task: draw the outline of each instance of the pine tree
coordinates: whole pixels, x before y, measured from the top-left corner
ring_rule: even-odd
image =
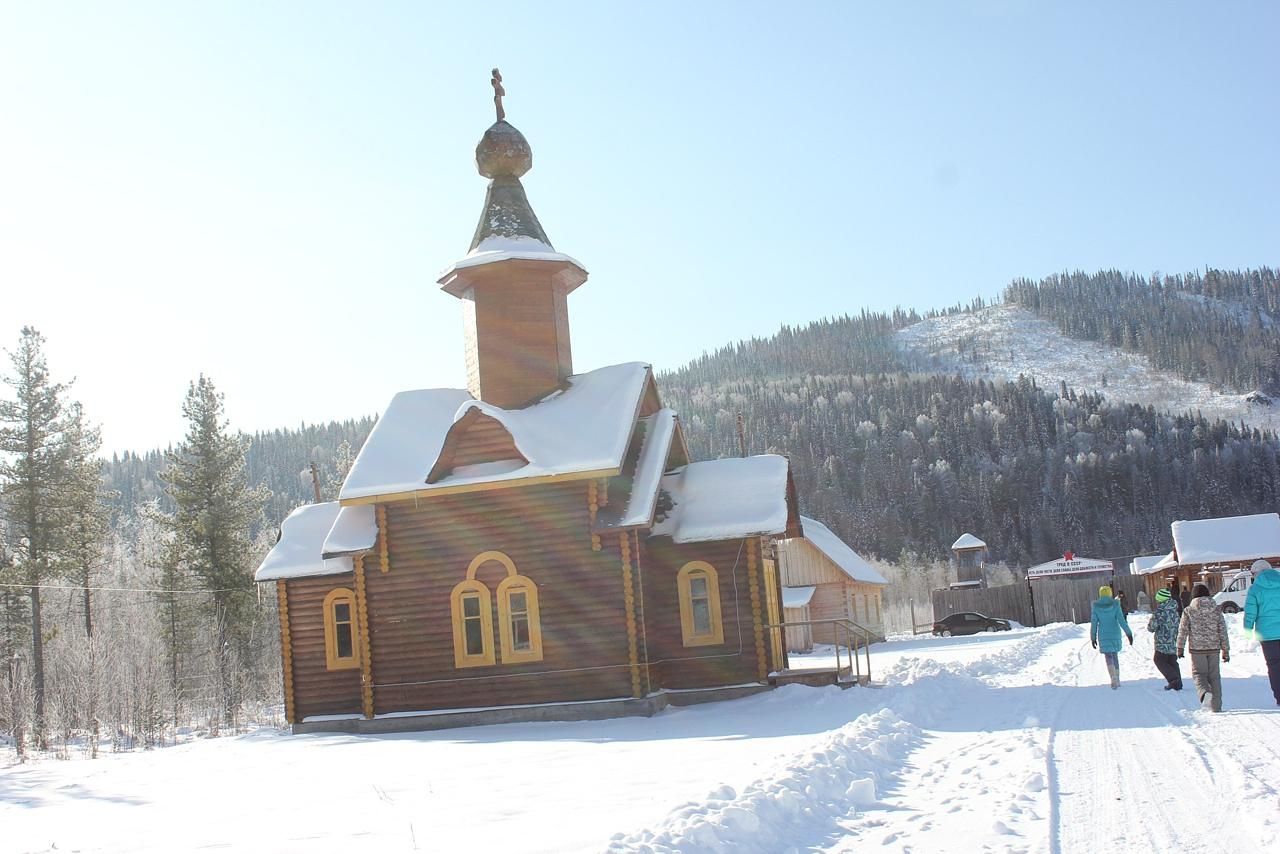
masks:
[[[341,487],[355,460],[355,455],[350,442],[344,438],[333,454],[332,471],[325,485],[324,496],[327,500],[337,500]]]
[[[174,536],[175,562],[181,564],[211,596],[216,647],[218,689],[224,723],[231,726],[240,699],[234,682],[245,659],[256,600],[252,577],[251,535],[270,493],[265,487],[249,487],[244,467],[248,439],[231,433],[223,412],[223,397],[203,374],[191,384],[182,408],[189,425],[184,442],[167,454],[169,465],[162,477],[176,508],[169,520]]]
[[[31,629],[33,706],[32,732],[37,748],[45,747],[45,691],[44,636],[41,621],[41,586],[52,572],[65,531],[65,511],[68,490],[70,453],[67,440],[64,395],[68,386],[51,382],[43,349],[44,337],[32,327],[23,327],[17,350],[8,353],[12,372],[2,379],[14,391],[16,399],[0,401],[0,476],[11,544],[17,544],[23,584],[27,585]]]
[[[66,537],[62,553],[63,574],[81,590],[85,634],[88,639],[93,638],[93,617],[92,592],[94,577],[100,567],[107,546],[110,527],[108,503],[112,496],[105,490],[103,483],[103,463],[96,455],[102,443],[97,429],[87,421],[80,404],[74,403],[69,407],[66,435],[68,458],[66,501],[63,508]]]
[[[98,710],[100,694],[99,646],[94,639],[94,582],[103,562],[109,542],[110,528],[108,505],[109,496],[103,484],[103,462],[96,456],[101,444],[99,431],[88,422],[79,403],[73,403],[69,408],[66,435],[68,458],[67,486],[63,508],[65,534],[61,557],[62,574],[81,590],[85,636],[83,685],[78,709],[88,726],[90,755],[96,756],[99,733]]]

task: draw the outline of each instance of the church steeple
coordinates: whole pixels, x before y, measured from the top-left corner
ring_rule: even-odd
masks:
[[[475,151],[479,174],[490,179],[484,207],[467,255],[448,269],[439,281],[444,291],[463,300],[468,387],[474,397],[504,408],[516,408],[538,400],[558,387],[572,372],[566,295],[587,280],[587,271],[573,258],[556,252],[531,207],[520,179],[532,166],[532,151],[525,137],[507,121],[501,99],[505,94],[500,73],[494,68],[492,81],[497,121],[486,130]]]

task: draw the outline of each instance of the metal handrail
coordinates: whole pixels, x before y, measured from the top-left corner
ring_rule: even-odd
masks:
[[[832,625],[836,640],[836,665],[837,677],[843,670],[841,651],[840,632],[844,634],[844,648],[848,651],[849,663],[849,671],[860,684],[863,680],[859,655],[864,655],[866,664],[866,681],[870,681],[871,675],[870,648],[875,636],[868,628],[846,618],[834,618],[825,620],[785,621],[774,624],[768,624],[763,628],[783,631],[782,639],[785,643],[785,629],[789,627],[799,627],[819,625]]]

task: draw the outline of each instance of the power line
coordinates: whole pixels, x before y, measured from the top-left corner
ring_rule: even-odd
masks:
[[[49,585],[40,584],[36,585],[7,583],[0,583],[0,588],[10,588],[26,590],[33,589],[78,592],[82,592],[87,589],[94,592],[129,592],[175,594],[204,595],[213,593],[246,591],[250,588],[230,588],[191,590],[177,589],[114,587],[96,587]]]

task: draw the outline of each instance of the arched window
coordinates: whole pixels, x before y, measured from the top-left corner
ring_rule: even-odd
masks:
[[[539,661],[543,658],[537,587],[530,578],[518,574],[510,575],[499,584],[498,591],[499,630],[503,663],[518,663]]]
[[[360,663],[355,592],[347,588],[336,588],[326,596],[323,605],[325,648],[327,668],[331,670],[358,668]]]
[[[455,664],[457,668],[491,665],[495,664],[493,638],[491,602],[490,592],[484,584],[470,577],[454,587],[451,596],[451,603]]]
[[[694,561],[683,565],[677,576],[677,580],[683,642],[684,646],[718,645],[723,643],[723,634],[717,572],[711,565],[703,561]]]
[[[503,552],[487,551],[475,556],[467,570],[467,578],[454,587],[451,601],[455,655],[455,666],[460,668],[495,664],[493,613],[489,588],[475,577],[478,569],[490,561],[497,562],[505,568],[507,574],[497,588],[498,637],[501,650],[501,664],[512,664],[541,661],[543,657],[538,591],[532,579],[519,574],[512,560]]]

